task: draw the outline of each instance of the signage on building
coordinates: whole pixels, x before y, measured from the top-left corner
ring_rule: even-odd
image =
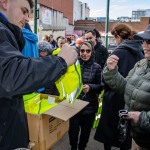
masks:
[[[68,37],[72,35],[78,36],[82,36],[82,30],[75,30],[73,31],[66,31],[65,33],[66,37]]]
[[[51,25],[51,19],[52,21],[51,14],[51,10],[47,8],[43,7],[42,6],[41,13],[41,19],[43,24],[47,25]]]

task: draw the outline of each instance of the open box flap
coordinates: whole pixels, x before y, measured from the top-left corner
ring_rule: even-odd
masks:
[[[76,114],[86,106],[87,106],[89,102],[84,101],[80,100],[76,100],[74,103],[74,104],[67,103],[64,99],[64,101],[60,102],[57,106],[52,108],[42,114],[52,115],[51,116],[64,120],[65,121],[66,121]]]

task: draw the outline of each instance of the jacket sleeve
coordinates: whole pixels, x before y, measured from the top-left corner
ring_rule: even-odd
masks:
[[[139,118],[139,122],[140,128],[146,130],[148,132],[150,132],[150,111],[147,112],[143,111],[142,111]]]
[[[95,76],[95,83],[93,84],[89,84],[90,90],[89,92],[93,92],[93,91],[97,93],[100,93],[101,89],[102,91],[101,80],[101,76],[102,70],[100,66],[98,67],[97,68]]]
[[[125,87],[126,83],[126,81],[123,77],[118,71],[118,67],[117,67],[113,70],[109,71],[107,67],[105,67],[103,71],[103,76],[106,83],[110,88],[114,90],[120,94],[123,94],[124,92]]]
[[[0,97],[10,97],[18,95],[20,95],[32,92],[48,84],[49,83],[54,82],[57,80],[66,72],[67,68],[67,64],[66,64],[65,60],[60,57],[56,56],[51,56],[40,58],[33,59],[29,58],[25,58],[17,48],[16,48],[8,42],[4,40],[0,39]]]
[[[120,94],[123,94],[124,92],[127,81],[129,80],[135,71],[138,63],[137,63],[134,68],[130,71],[127,77],[125,79],[118,71],[118,66],[113,70],[109,71],[109,70],[106,65],[105,69],[104,67],[103,74],[104,80],[109,87],[114,90]]]

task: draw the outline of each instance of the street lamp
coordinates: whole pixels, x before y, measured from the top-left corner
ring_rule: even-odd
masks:
[[[109,21],[109,10],[110,0],[107,0],[107,6],[106,13],[106,17],[105,30],[105,45],[107,49],[108,47],[108,35]]]

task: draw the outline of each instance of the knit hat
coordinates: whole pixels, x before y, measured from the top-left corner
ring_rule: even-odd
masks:
[[[143,40],[150,40],[150,24],[149,24],[145,31],[137,34],[135,34],[132,36],[136,39]]]
[[[42,41],[38,42],[38,47],[39,51],[48,52],[52,52],[53,51],[52,47],[49,42],[45,41]]]

